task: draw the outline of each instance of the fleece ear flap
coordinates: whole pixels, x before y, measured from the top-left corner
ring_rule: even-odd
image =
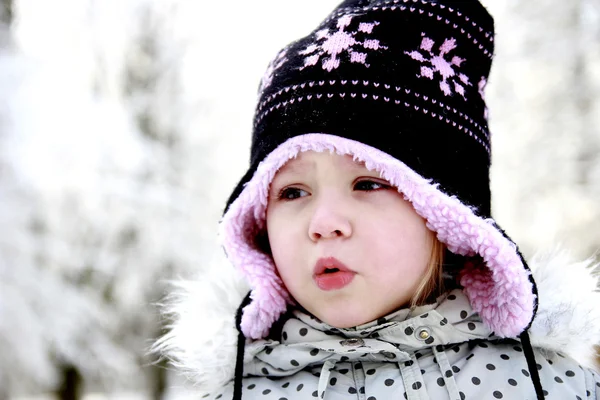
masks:
[[[537,313],[538,308],[539,304],[539,299],[538,290],[534,276],[534,275],[528,264],[522,254],[518,248],[515,243],[515,250],[520,259],[522,263],[523,267],[527,272],[528,279],[531,284],[532,288],[533,302],[534,300],[533,309],[533,313],[530,321],[528,325],[523,330],[525,333],[531,326]],[[498,224],[496,221],[493,221],[493,226],[502,234],[504,238],[512,243],[512,240],[506,233]]]

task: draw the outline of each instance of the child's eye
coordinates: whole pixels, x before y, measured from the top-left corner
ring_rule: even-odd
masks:
[[[308,193],[304,190],[297,188],[292,187],[288,187],[281,190],[278,196],[278,199],[283,200],[293,200],[308,195]]]
[[[354,190],[365,191],[373,191],[383,189],[388,189],[391,187],[390,186],[383,183],[370,180],[364,180],[357,182],[354,187]]]

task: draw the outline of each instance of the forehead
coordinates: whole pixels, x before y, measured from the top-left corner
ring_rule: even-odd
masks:
[[[298,173],[309,172],[316,169],[323,168],[335,168],[344,169],[350,171],[368,171],[363,162],[356,160],[355,161],[351,155],[342,155],[325,151],[323,152],[308,151],[304,152],[300,152],[296,157],[289,160],[277,173]]]

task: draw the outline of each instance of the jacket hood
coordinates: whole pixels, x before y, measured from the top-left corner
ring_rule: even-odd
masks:
[[[280,341],[270,340],[247,340],[243,368],[254,375],[290,375],[312,363],[330,358],[334,354],[338,357],[350,357],[361,352],[340,348],[340,341],[350,339],[361,340],[366,337],[378,337],[381,348],[373,357],[385,357],[398,351],[417,351],[422,347],[484,339],[494,339],[494,334],[472,309],[467,298],[461,290],[457,289],[437,299],[436,303],[410,310],[402,309],[379,320],[352,329],[335,329],[298,310],[287,314]],[[236,311],[249,289],[224,259],[222,264],[211,269],[198,280],[174,283],[178,289],[167,301],[163,308],[172,321],[169,333],[156,342],[152,350],[166,358],[203,392],[211,392],[221,387],[234,377],[238,333],[235,326]],[[569,355],[583,366],[597,368],[593,346],[600,343],[600,295],[598,289],[598,267],[590,260],[573,263],[565,252],[557,252],[550,255],[534,257],[530,264],[538,288],[539,302],[538,311],[529,331],[532,345],[537,348]],[[426,325],[440,327],[434,332],[428,332],[431,338],[427,341],[418,339],[419,318],[433,319]],[[282,359],[289,360],[292,354],[295,364],[281,363]],[[280,352],[285,352],[286,357],[279,357]]]

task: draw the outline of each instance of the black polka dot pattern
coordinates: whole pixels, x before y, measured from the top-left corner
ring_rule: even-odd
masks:
[[[362,398],[368,400],[383,400],[391,398],[410,398],[411,393],[432,399],[449,398],[472,399],[511,399],[532,398],[533,385],[522,345],[516,340],[499,340],[496,336],[488,338],[490,334],[463,302],[459,294],[453,302],[456,306],[453,312],[441,316],[432,311],[417,316],[409,323],[401,321],[399,328],[391,317],[375,321],[385,341],[374,335],[374,324],[352,331],[325,329],[317,331],[307,324],[286,325],[281,328],[281,337],[288,341],[289,355],[281,351],[285,348],[278,341],[271,341],[260,354],[261,363],[251,373],[256,374],[244,378],[243,391],[247,397],[268,400],[291,400],[301,398]],[[569,356],[562,357],[535,351],[535,365],[548,400],[557,399],[596,399],[596,393],[600,392],[600,379],[575,363]],[[205,395],[203,399],[232,399],[232,388]],[[476,339],[453,343],[454,336],[464,335]],[[327,360],[335,361],[329,369],[323,369],[323,363]],[[324,392],[318,390],[320,382],[326,386]],[[312,346],[302,347],[302,341],[310,342]],[[356,342],[360,347],[341,345]],[[460,324],[460,332],[453,327]],[[321,324],[316,318],[312,324]],[[420,337],[422,331],[428,332]]]

